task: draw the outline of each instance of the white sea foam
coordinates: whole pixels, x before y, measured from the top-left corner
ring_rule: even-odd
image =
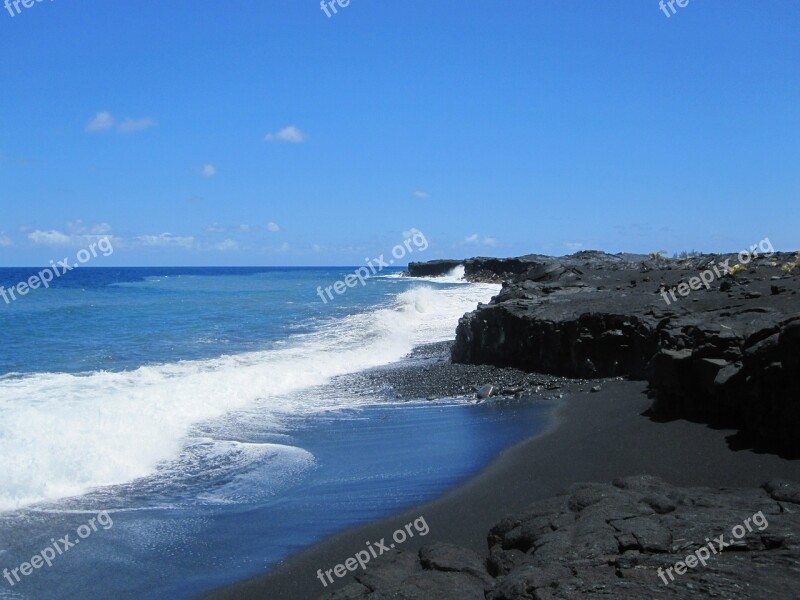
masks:
[[[465,267],[462,265],[458,265],[443,275],[437,276],[427,276],[423,277],[415,276],[414,279],[416,281],[438,283],[443,284],[465,284],[469,283],[465,278]],[[407,277],[407,275],[403,273],[391,273],[393,274],[382,275],[378,277],[389,279],[395,279]]]
[[[256,404],[266,407],[262,416],[264,427],[278,429],[283,415],[307,415],[353,405],[357,400],[337,395],[313,394],[307,397],[296,392],[326,383],[332,377],[394,362],[420,344],[452,339],[458,318],[497,292],[499,285],[439,286],[420,284],[398,295],[391,306],[331,321],[314,333],[294,336],[280,349],[218,358],[142,367],[132,371],[75,374],[51,373],[0,379],[0,511],[22,507],[37,502],[82,494],[94,488],[124,483],[154,474],[164,463],[179,460],[191,444],[192,428]],[[231,451],[244,452],[241,445],[230,444]]]
[[[442,276],[421,278],[426,281],[431,281],[439,283],[462,284],[468,283],[465,278],[465,267],[462,265],[458,265]]]

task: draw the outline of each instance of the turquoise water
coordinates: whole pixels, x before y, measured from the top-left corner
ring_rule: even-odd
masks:
[[[377,390],[359,390],[353,378],[361,371],[401,361],[416,345],[451,339],[459,316],[497,292],[497,286],[466,284],[454,277],[412,281],[391,270],[323,304],[316,287],[331,285],[353,270],[337,269],[85,269],[67,273],[53,288],[36,290],[8,305],[0,303],[0,492],[0,568],[14,569],[27,560],[105,509],[114,526],[94,532],[52,563],[13,583],[0,578],[0,598],[190,598],[205,590],[264,572],[280,559],[339,530],[436,497],[486,464],[499,450],[542,429],[546,421],[544,409],[513,405],[472,406],[459,401],[393,404]],[[0,284],[9,288],[35,271],[2,269]]]

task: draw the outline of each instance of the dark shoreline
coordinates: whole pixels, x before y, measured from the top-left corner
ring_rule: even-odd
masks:
[[[365,598],[518,600],[604,596],[613,588],[618,597],[652,597],[666,591],[653,584],[654,570],[681,551],[686,528],[682,518],[704,531],[719,530],[720,519],[736,523],[743,504],[762,505],[775,514],[795,515],[800,496],[800,455],[797,435],[800,413],[797,405],[800,332],[797,304],[800,281],[794,268],[800,260],[786,254],[692,256],[670,261],[661,257],[583,252],[567,257],[526,256],[515,259],[471,259],[465,263],[468,280],[504,282],[500,295],[460,319],[450,359],[441,359],[441,346],[403,370],[368,373],[374,384],[393,390],[394,399],[470,395],[483,383],[482,396],[498,394],[524,401],[538,397],[561,398],[552,430],[502,453],[476,477],[439,499],[391,518],[339,534],[290,558],[269,574],[204,596],[207,600],[252,598],[350,600]],[[748,541],[721,580],[717,572],[688,578],[668,591],[670,597],[687,598],[698,592],[728,593],[758,579],[754,565],[773,578],[800,556],[794,517],[788,517],[767,535]],[[316,573],[339,564],[363,548],[365,540],[380,540],[422,515],[430,526],[430,535],[404,543],[401,550],[323,589]],[[698,274],[737,259],[745,263],[703,290]],[[454,260],[410,265],[411,274],[430,276],[452,269]],[[761,582],[758,598],[791,598],[784,590]],[[587,515],[601,543],[573,524]],[[541,550],[535,539],[557,540],[559,551]],[[672,304],[666,297],[675,290],[692,298]],[[624,520],[637,518],[639,525],[628,531]],[[794,569],[789,580],[800,586],[800,573]],[[543,508],[528,508],[530,503],[547,499]],[[699,516],[695,506],[716,507]],[[352,581],[340,594],[331,592]]]
[[[642,382],[605,381],[599,393],[573,392],[565,394],[559,405],[554,426],[548,433],[522,443],[502,453],[480,474],[439,499],[389,518],[341,533],[288,559],[271,573],[203,595],[206,600],[249,599],[313,599],[342,586],[349,578],[325,589],[316,577],[317,570],[338,564],[362,548],[365,540],[378,540],[422,515],[430,526],[430,535],[404,543],[403,550],[413,552],[430,542],[444,542],[466,547],[481,555],[486,554],[486,536],[492,524],[534,502],[558,494],[576,482],[607,482],[619,477],[648,474],[657,476],[674,485],[722,487],[756,487],[773,478],[800,480],[800,463],[769,454],[760,454],[750,450],[732,451],[727,440],[734,430],[721,430],[688,421],[656,422],[643,415],[651,405]]]

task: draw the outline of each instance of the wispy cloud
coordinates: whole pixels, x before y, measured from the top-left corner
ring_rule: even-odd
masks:
[[[422,199],[429,198],[430,196],[429,192],[421,190],[418,190],[414,192],[414,196]]]
[[[37,245],[60,246],[70,245],[74,239],[71,236],[59,231],[55,230],[44,231],[40,230],[36,230],[28,234],[28,239]]]
[[[281,231],[281,229],[279,225],[273,222],[269,222],[267,225],[267,229],[269,232],[276,233]]]
[[[66,227],[69,232],[73,234],[86,235],[86,234],[97,235],[102,235],[110,233],[112,230],[112,226],[106,222],[89,225],[85,224],[82,219],[75,219],[77,220],[67,222]]]
[[[82,219],[77,219],[73,221],[66,221],[66,229],[70,232],[75,233],[79,233],[84,230],[85,230],[85,226]]]
[[[114,117],[108,112],[98,112],[93,119],[88,122],[86,129],[89,132],[97,132],[106,131],[112,128],[115,123]]]
[[[295,126],[291,125],[273,133],[268,133],[265,137],[265,141],[276,142],[303,143],[306,139],[306,135]]]
[[[96,241],[103,237],[119,239],[111,235],[112,227],[109,223],[85,224],[81,218],[65,223],[66,231],[33,229],[26,226],[20,227],[20,231],[28,231],[27,239],[35,245],[54,246],[76,246],[88,244]]]
[[[202,166],[202,175],[205,177],[214,177],[217,173],[217,167],[214,165],[209,163]]]
[[[117,130],[121,133],[132,133],[144,130],[156,126],[157,122],[153,119],[149,117],[144,117],[142,118],[125,118],[119,125]]]
[[[497,245],[497,241],[496,238],[488,236],[481,236],[477,233],[473,233],[465,238],[463,241],[464,244],[473,245],[492,247]]]
[[[223,251],[235,251],[239,250],[239,245],[235,240],[229,239],[224,240],[218,243],[214,246],[216,250]]]
[[[106,132],[116,127],[117,132],[124,134],[138,132],[156,126],[157,122],[150,117],[134,118],[127,117],[117,124],[117,120],[109,111],[103,111],[97,113],[88,123],[85,130],[91,133]]]
[[[2,232],[0,232],[0,247],[8,247],[13,245],[13,240]]]
[[[140,245],[150,247],[178,247],[190,249],[195,246],[195,238],[192,236],[177,236],[167,232],[157,235],[144,235],[133,238],[134,242]]]
[[[584,243],[574,242],[565,242],[565,244],[564,244],[568,249],[576,251],[583,247]]]

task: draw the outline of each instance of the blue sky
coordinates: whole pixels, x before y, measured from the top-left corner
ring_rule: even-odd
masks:
[[[43,0],[13,16],[0,5],[0,266],[43,265],[79,250],[97,235],[111,235],[116,251],[91,265],[352,265],[391,249],[411,227],[423,231],[431,245],[420,259],[482,255],[563,254],[580,249],[619,251],[741,250],[768,236],[780,250],[799,249],[800,133],[800,7],[795,0],[692,0],[667,18],[655,0],[601,2],[508,0],[488,2],[354,0],[329,19],[316,0],[227,1],[185,0],[155,1]]]

